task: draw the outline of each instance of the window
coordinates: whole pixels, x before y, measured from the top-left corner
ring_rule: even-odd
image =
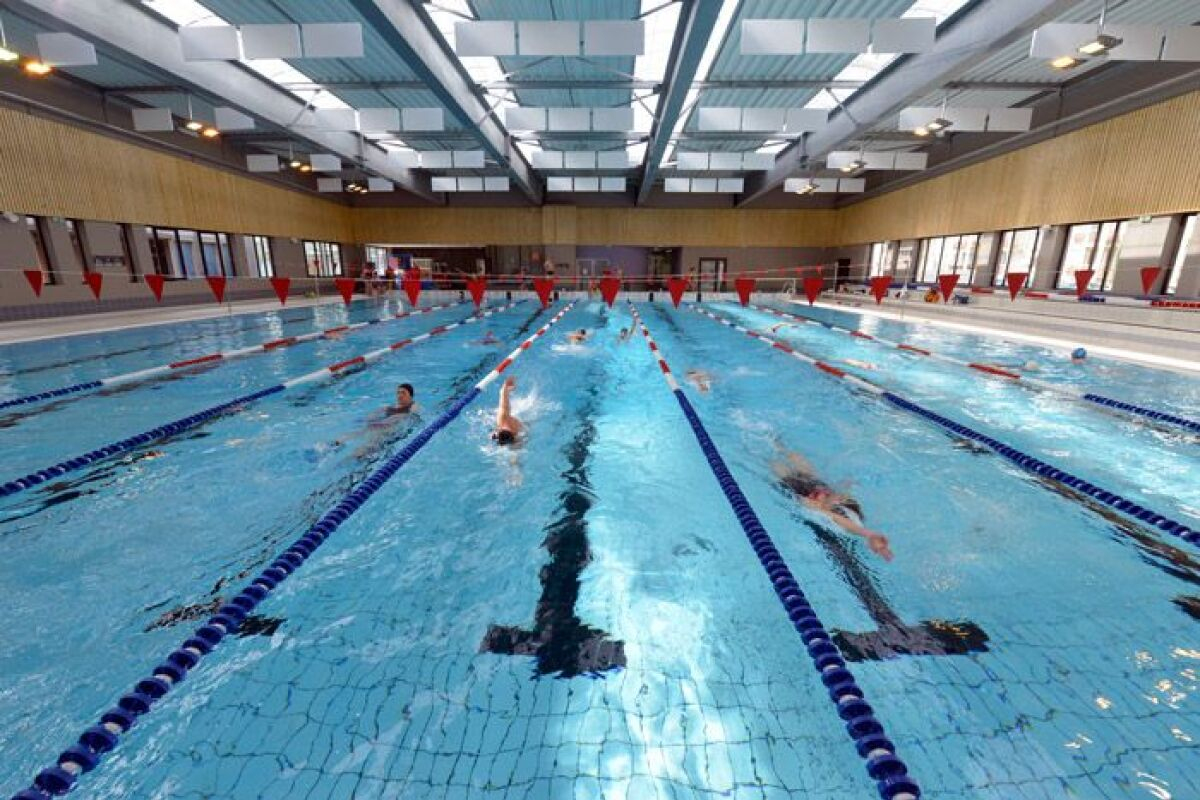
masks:
[[[132,226],[125,224],[119,225],[122,250],[123,257],[130,276],[130,282],[137,282],[139,279],[135,265]]]
[[[269,237],[256,235],[244,237],[247,264],[252,274],[258,277],[267,278],[275,276],[272,251]]]
[[[1115,268],[1125,227],[1125,222],[1105,222],[1070,226],[1068,230],[1068,242],[1060,265],[1056,288],[1075,288],[1075,271],[1092,269],[1093,275],[1087,287],[1090,291],[1111,290],[1116,272]]]
[[[389,261],[389,248],[367,245],[365,248],[365,255],[366,261],[375,265],[377,270],[381,273],[387,268]]]
[[[990,264],[995,237],[995,233],[985,233],[979,235],[978,244],[976,250],[974,262],[974,275],[977,279],[981,271],[985,269]]]
[[[232,265],[228,263],[227,244],[223,247],[216,233],[206,232],[199,232],[200,251],[202,258],[204,276],[219,276],[232,274]]]
[[[304,241],[305,258],[308,272],[311,275],[325,277],[343,275],[341,248],[339,243]]]
[[[219,251],[221,255],[226,272],[225,274],[232,277],[236,275],[235,264],[232,257],[229,238],[228,234],[222,233],[217,233]]]
[[[1032,285],[1036,269],[1035,260],[1041,244],[1040,230],[1035,228],[1011,230],[1002,232],[993,285],[998,286],[1005,286],[1008,273],[1027,273],[1026,286]]]
[[[171,278],[197,278],[209,276],[234,276],[235,272],[232,256],[229,235],[222,233],[148,227],[144,229],[148,236],[154,273]]]
[[[76,261],[82,272],[87,273],[91,271],[91,264],[87,252],[82,225],[78,220],[65,220],[65,225],[67,229]]]
[[[870,248],[868,277],[892,274],[897,255],[897,241],[873,243]]]
[[[49,286],[59,283],[49,255],[47,244],[47,236],[45,226],[46,222],[44,218],[31,216],[26,216],[25,221],[27,230],[32,240],[38,267],[45,277],[45,281]]]
[[[1170,272],[1167,278],[1164,293],[1173,296],[1177,290],[1184,264],[1187,258],[1195,231],[1198,216],[1194,214],[1186,217],[1184,223],[1178,246],[1172,263]]]
[[[916,283],[930,283],[935,282],[944,247],[944,238],[938,237],[924,240],[921,244],[919,264],[916,279]]]
[[[912,239],[901,243],[897,249],[897,253],[895,269],[895,275],[899,277],[903,275],[903,280],[908,281],[910,276],[916,249],[918,243]]]
[[[973,279],[980,237],[977,233],[959,236],[937,237],[925,240],[922,244],[919,272],[917,283],[932,283],[937,281],[939,275],[959,274],[964,284],[969,284]]]

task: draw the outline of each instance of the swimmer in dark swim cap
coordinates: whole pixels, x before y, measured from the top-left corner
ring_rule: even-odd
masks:
[[[510,394],[516,383],[514,377],[509,377],[501,387],[496,417],[496,424],[491,436],[492,440],[501,445],[512,445],[516,443],[524,431],[524,426],[511,412]]]

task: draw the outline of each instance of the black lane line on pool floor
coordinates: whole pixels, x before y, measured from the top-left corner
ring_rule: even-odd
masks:
[[[988,651],[989,635],[977,624],[968,620],[931,619],[912,625],[905,622],[876,584],[874,576],[862,563],[857,553],[837,534],[826,527],[793,513],[792,519],[810,529],[817,541],[837,568],[847,586],[877,626],[875,631],[855,632],[831,629],[835,642],[846,660],[853,662],[890,659],[900,656],[949,656]],[[670,328],[685,349],[694,352],[695,347],[690,337],[667,310],[656,305],[655,309],[665,325]],[[777,487],[791,501],[795,500],[794,493],[784,485],[778,483]]]
[[[533,629],[490,624],[478,651],[502,655],[532,656],[536,658],[535,677],[553,675],[564,678],[591,676],[627,666],[623,641],[610,639],[607,633],[582,622],[576,612],[582,573],[592,559],[589,543],[587,513],[597,501],[588,473],[588,464],[596,434],[595,419],[599,402],[600,379],[605,373],[595,357],[589,359],[586,394],[577,414],[577,426],[574,436],[562,449],[568,466],[560,475],[566,485],[558,494],[559,502],[554,519],[543,528],[545,535],[542,545],[551,558],[538,572],[542,590],[535,609]]]
[[[228,600],[222,594],[228,586],[236,586],[275,557],[279,543],[295,538],[297,530],[307,530],[317,523],[331,505],[363,481],[389,457],[394,448],[420,429],[419,420],[415,419],[396,426],[392,434],[373,442],[368,452],[358,459],[356,468],[335,481],[312,491],[302,502],[302,509],[295,515],[279,521],[276,527],[267,531],[257,544],[259,552],[247,559],[237,556],[229,562],[228,567],[237,569],[237,573],[217,579],[206,600],[173,607],[145,626],[147,631],[182,623],[190,623],[207,616],[213,603],[218,607]],[[464,387],[472,387],[495,366],[495,352],[490,350],[477,362],[454,378],[444,400],[439,404],[434,416],[450,407],[462,393]],[[539,308],[532,313],[506,341],[521,342],[544,312]],[[162,603],[141,608],[142,613],[152,612],[166,604]],[[268,630],[257,631],[270,636],[277,627]]]

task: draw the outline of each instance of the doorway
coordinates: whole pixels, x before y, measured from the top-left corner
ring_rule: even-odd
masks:
[[[724,284],[727,266],[727,259],[721,258],[702,258],[697,262],[700,275],[700,279],[697,283],[697,289],[721,292],[725,290]]]

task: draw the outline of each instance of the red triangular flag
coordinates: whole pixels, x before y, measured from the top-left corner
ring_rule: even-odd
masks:
[[[742,306],[747,306],[749,302],[751,293],[754,291],[757,281],[753,278],[736,278],[734,282],[736,291]]]
[[[600,290],[602,298],[608,305],[611,308],[620,289],[620,279],[612,276],[606,276],[601,278],[600,283]]]
[[[216,300],[220,305],[223,301],[226,284],[226,277],[222,276],[207,276],[206,280],[212,291]]]
[[[1028,276],[1028,273],[1008,273],[1006,279],[1010,294],[1010,300],[1014,300],[1023,287]]]
[[[99,301],[103,279],[103,275],[98,272],[88,272],[84,274],[84,280],[89,286],[95,298]]]
[[[875,299],[879,306],[891,283],[891,276],[885,275],[872,277],[870,280],[870,292]]]
[[[548,308],[555,281],[553,277],[536,277],[533,282],[534,288],[541,303],[544,308]]]
[[[478,309],[481,305],[486,287],[487,282],[486,277],[482,277],[471,278],[466,280],[466,286],[474,303]]]
[[[155,296],[157,301],[161,302],[165,280],[165,276],[158,274],[148,274],[143,276],[145,282]]]
[[[820,277],[806,277],[803,282],[804,291],[810,305],[813,305],[823,288],[823,279]]]
[[[946,274],[938,276],[938,281],[944,303],[949,303],[950,299],[959,279],[959,274]]]
[[[354,290],[356,280],[352,278],[336,278],[334,282],[346,305],[350,304]]]
[[[688,279],[685,277],[670,277],[667,281],[668,290],[674,306],[677,308],[687,287]]]
[[[417,304],[421,289],[421,281],[419,277],[406,277],[402,279],[402,287],[408,298],[411,305],[415,307]]]
[[[44,274],[39,270],[23,270],[26,279],[30,285],[36,296],[40,298],[44,282]]]
[[[1140,272],[1143,294],[1148,295],[1161,272],[1161,268],[1157,266],[1149,266],[1141,268]]]
[[[290,286],[290,278],[282,277],[271,277],[270,282],[282,306],[286,303]]]
[[[1090,282],[1094,274],[1094,270],[1077,270],[1073,272],[1076,285],[1076,291],[1077,297],[1082,297],[1085,293]]]

